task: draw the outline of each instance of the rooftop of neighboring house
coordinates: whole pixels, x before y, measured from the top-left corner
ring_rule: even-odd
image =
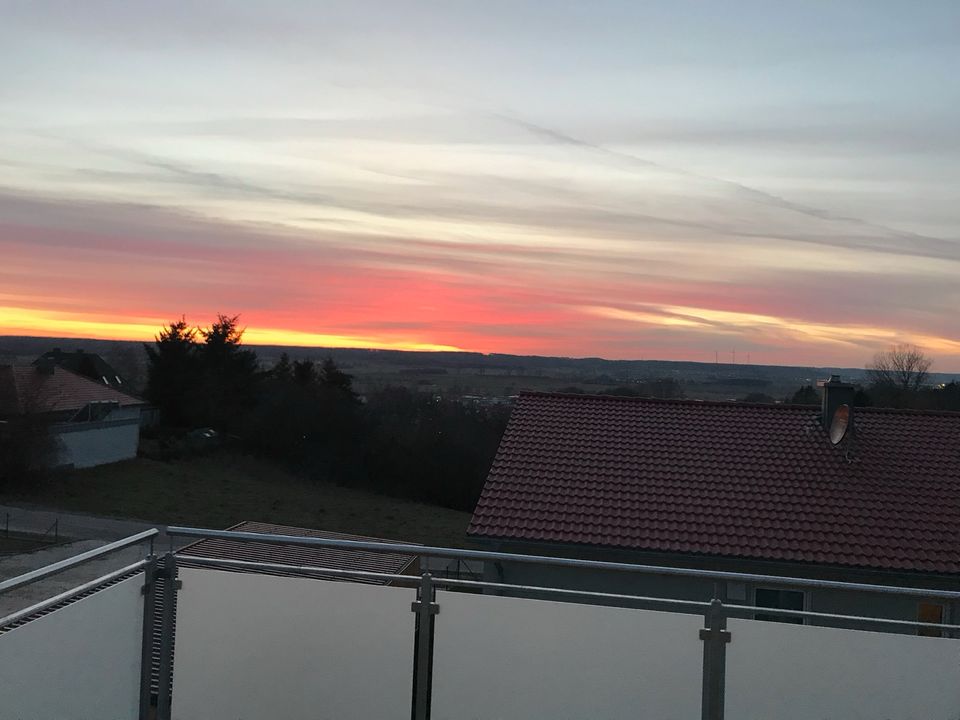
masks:
[[[638,551],[848,566],[894,571],[960,574],[960,413],[932,412],[849,407],[848,428],[824,421],[825,407],[654,399],[530,392],[520,395],[467,532],[472,539],[568,544]]]
[[[45,353],[35,360],[33,365],[52,364],[117,389],[122,389],[125,383],[118,371],[114,368],[98,354],[78,349],[72,352],[65,352],[59,348],[55,348]]]
[[[104,402],[116,402],[120,407],[146,405],[145,401],[56,365],[45,363],[40,365],[22,366],[8,365],[0,366],[0,418],[9,417],[30,413],[55,413],[60,414],[79,411],[91,403]]]

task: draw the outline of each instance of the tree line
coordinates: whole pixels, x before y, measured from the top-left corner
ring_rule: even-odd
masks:
[[[319,363],[282,356],[272,367],[263,368],[254,350],[242,346],[243,331],[236,316],[221,315],[207,328],[190,327],[183,318],[166,325],[146,349],[148,357],[146,398],[159,409],[164,432],[209,426],[234,438],[240,449],[277,460],[306,477],[373,489],[462,510],[473,510],[509,416],[505,409],[469,406],[399,387],[385,387],[360,398],[353,388],[352,378],[329,358]]]
[[[860,407],[880,407],[942,411],[960,411],[960,381],[934,385],[929,383],[932,360],[920,347],[908,344],[896,344],[885,350],[877,352],[872,360],[866,367],[865,382],[858,385],[854,397],[854,405]],[[805,385],[783,401],[795,404],[819,404],[821,396],[819,391],[811,385]]]

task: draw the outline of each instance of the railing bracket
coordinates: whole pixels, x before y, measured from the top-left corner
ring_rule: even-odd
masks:
[[[730,643],[732,639],[731,631],[714,629],[704,628],[699,630],[699,638],[704,641],[712,639],[719,640],[725,643]]]
[[[431,602],[427,604],[428,606],[426,612],[431,615],[435,615],[439,614],[440,610],[439,605],[435,602]],[[411,611],[415,612],[419,612],[422,604],[421,601],[418,600],[411,603]]]

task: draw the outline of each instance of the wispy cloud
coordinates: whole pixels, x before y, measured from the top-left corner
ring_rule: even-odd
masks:
[[[835,7],[829,23],[805,6],[773,9],[740,3],[688,12],[624,3],[560,6],[545,14],[541,4],[520,0],[493,8],[381,3],[238,7],[217,3],[194,9],[91,3],[80,18],[69,4],[15,8],[0,26],[0,60],[13,69],[0,89],[0,329],[93,332],[131,336],[182,312],[200,319],[218,310],[242,312],[252,331],[303,341],[567,354],[711,359],[718,345],[736,346],[759,361],[860,364],[894,338],[924,343],[943,369],[960,366],[955,318],[960,253],[960,146],[956,141],[960,102],[952,74],[960,49],[945,30],[957,16],[955,4],[859,11]]]

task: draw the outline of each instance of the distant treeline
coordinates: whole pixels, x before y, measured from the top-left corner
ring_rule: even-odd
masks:
[[[365,487],[462,510],[472,510],[503,434],[509,411],[505,408],[468,406],[395,386],[375,391],[361,400],[353,390],[352,379],[329,358],[318,364],[310,360],[291,361],[284,355],[271,369],[262,369],[255,352],[243,346],[237,318],[220,315],[209,328],[192,328],[182,319],[162,329],[153,345],[147,346],[148,362],[147,399],[160,409],[164,433],[207,426],[234,438],[242,450],[270,457],[312,478]]]
[[[648,397],[666,399],[680,399],[684,397],[684,391],[679,381],[673,378],[662,378],[650,380],[641,380],[629,385],[623,385],[610,388],[604,388],[600,393],[606,395],[632,397]],[[585,390],[578,386],[569,386],[558,391],[573,394],[583,394],[597,392],[593,390]]]
[[[857,384],[853,400],[854,407],[873,407],[935,411],[960,411],[960,382],[952,382],[935,386],[905,387],[891,383],[874,381],[868,384]],[[818,405],[821,401],[821,391],[811,385],[801,387],[791,396],[782,399],[783,403],[805,405]],[[741,398],[740,402],[765,403],[775,403],[782,401],[762,393],[752,393]]]

